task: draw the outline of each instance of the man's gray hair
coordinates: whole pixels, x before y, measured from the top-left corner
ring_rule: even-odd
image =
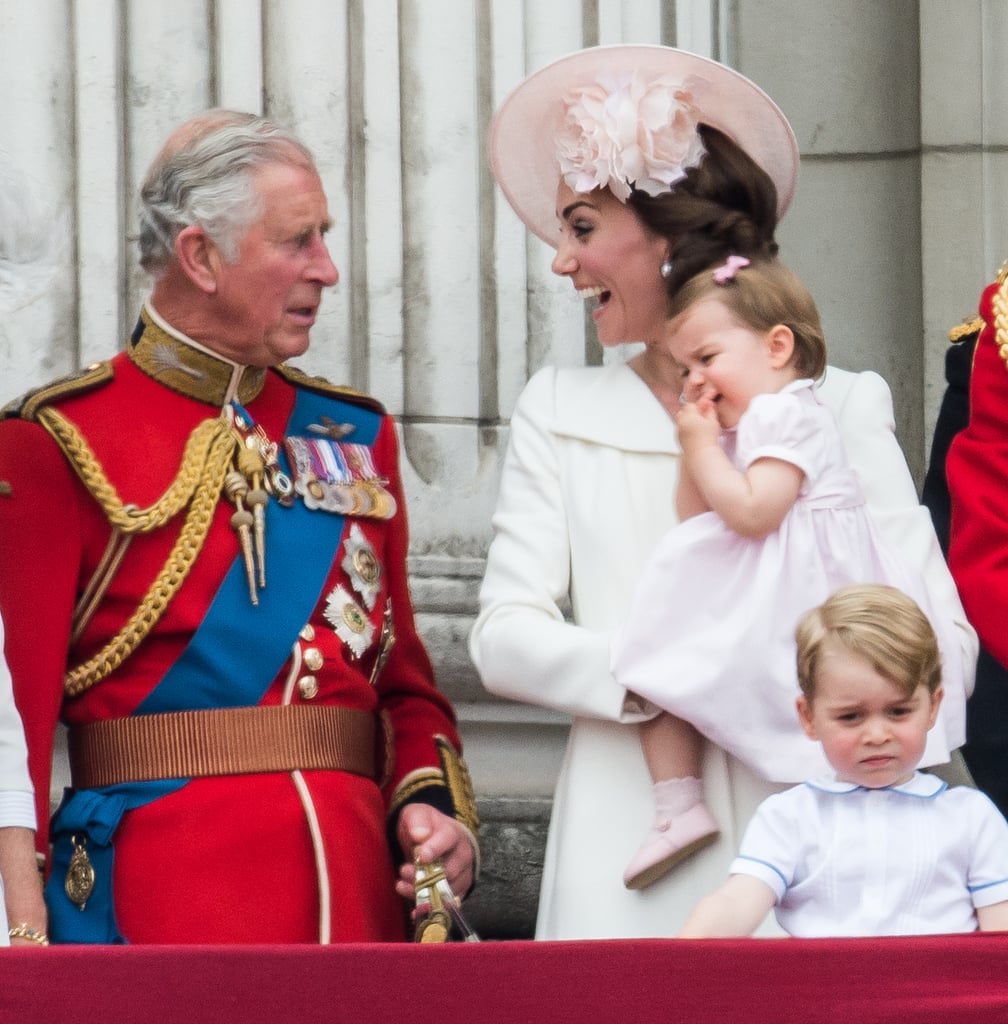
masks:
[[[141,267],[156,277],[174,258],[174,244],[183,228],[199,224],[229,262],[237,259],[239,244],[246,231],[263,213],[254,182],[254,173],[265,165],[280,163],[315,168],[314,159],[307,147],[289,130],[265,117],[217,108],[200,115],[185,124],[171,136],[153,162],[141,186],[139,245]]]

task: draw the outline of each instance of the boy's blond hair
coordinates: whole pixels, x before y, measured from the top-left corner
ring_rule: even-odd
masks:
[[[796,630],[798,678],[802,693],[810,704],[814,701],[817,670],[824,642],[830,640],[869,662],[877,672],[898,687],[908,698],[922,683],[933,695],[941,682],[941,664],[937,638],[929,621],[915,601],[898,589],[879,584],[858,584],[840,589],[821,605],[805,613]]]

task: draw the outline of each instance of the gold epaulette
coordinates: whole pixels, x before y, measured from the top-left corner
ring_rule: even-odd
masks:
[[[385,414],[385,408],[378,400],[366,394],[353,389],[333,384],[324,378],[310,375],[299,369],[288,364],[282,364],[275,367],[276,372],[287,382],[314,392],[338,398],[370,409],[381,414]]]
[[[999,285],[1004,284],[1006,279],[1008,279],[1008,260],[1005,260],[1000,267],[997,276],[996,281]]]
[[[955,326],[948,331],[949,343],[957,343],[969,338],[976,336],[982,329],[984,325],[983,319],[978,316],[974,315],[963,319],[961,323]]]
[[[114,371],[111,362],[103,361],[89,366],[75,373],[57,379],[30,391],[8,403],[0,412],[0,419],[15,418],[34,420],[39,409],[56,401],[81,394],[113,381]]]

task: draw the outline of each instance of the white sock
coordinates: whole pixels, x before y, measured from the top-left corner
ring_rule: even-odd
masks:
[[[703,802],[703,789],[702,780],[692,776],[681,778],[674,778],[657,781],[653,785],[656,813],[660,816],[672,816],[682,813],[697,804]]]

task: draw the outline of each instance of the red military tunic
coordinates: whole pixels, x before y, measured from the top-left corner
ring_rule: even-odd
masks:
[[[394,424],[371,399],[343,393],[332,398],[373,414],[378,431],[367,451],[398,509],[390,519],[347,516],[338,547],[311,549],[303,564],[272,565],[269,530],[266,537],[266,589],[280,572],[288,586],[313,569],[325,583],[307,605],[311,613],[283,638],[286,661],[251,703],[332,705],[388,715],[395,768],[383,790],[374,780],[345,771],[279,771],[192,778],[166,794],[125,811],[114,834],[113,902],[118,929],[129,942],[223,943],[397,940],[405,937],[405,910],[394,890],[395,865],[385,830],[403,803],[420,799],[477,826],[463,764],[451,757],[460,747],[451,707],[435,686],[429,659],[416,633],[406,571],[407,531]],[[271,370],[237,369],[165,332],[146,312],[127,350],[111,361],[111,378],[92,387],[67,386],[29,399],[24,416],[0,422],[0,479],[11,485],[0,503],[0,608],[7,627],[7,654],[25,727],[38,803],[40,851],[46,852],[50,763],[57,720],[73,725],[133,716],[181,656],[241,550],[230,520],[236,507],[222,495],[214,510],[204,544],[154,627],[109,675],[71,698],[64,694],[64,675],[96,654],[139,607],[171,555],[187,515],[185,508],[162,526],[133,537],[110,584],[79,636],[71,636],[75,607],[104,556],[112,530],[98,498],[108,496],[98,476],[76,473],[53,438],[34,418],[41,407],[55,409],[77,429],[121,502],[144,509],[157,503],[178,475],[188,440],[200,423],[218,416],[228,388],[240,379],[237,400],[268,439],[281,442],[300,391],[336,392],[322,383]],[[226,626],[233,658],[274,625],[248,598]],[[233,678],[207,680],[216,704],[235,704],[228,688],[251,681],[261,667],[252,663]],[[385,605],[391,608],[396,640],[373,683]],[[368,599],[352,556],[363,547],[381,568]],[[357,636],[342,627],[339,612],[349,600],[360,620]],[[175,693],[169,710],[184,710],[189,702]],[[284,511],[277,506],[269,511],[282,526]]]
[[[952,441],[946,461],[946,471],[952,503],[948,561],[970,621],[976,629],[982,644],[1003,665],[1008,665],[1008,632],[1005,628],[1005,611],[1008,607],[1008,363],[1008,347],[999,351],[999,344],[1008,344],[1008,284],[1003,273],[981,296],[979,311],[983,325],[975,347],[969,394],[969,423]],[[997,329],[996,316],[1002,317],[1002,330]]]

